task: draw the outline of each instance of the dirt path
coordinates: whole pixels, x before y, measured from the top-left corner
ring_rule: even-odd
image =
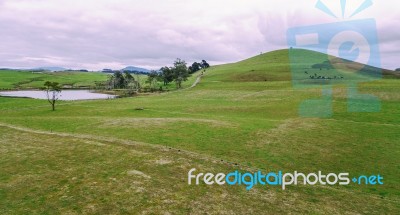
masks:
[[[251,167],[245,164],[240,163],[236,161],[228,161],[221,158],[216,157],[195,152],[187,150],[170,147],[171,146],[153,144],[137,141],[133,141],[129,140],[110,137],[98,136],[83,134],[75,134],[71,133],[55,132],[40,130],[31,129],[31,128],[17,126],[0,122],[0,127],[3,127],[20,131],[25,132],[37,134],[49,135],[61,137],[68,137],[86,140],[96,141],[101,143],[108,144],[115,144],[131,146],[136,147],[147,147],[152,149],[156,149],[162,151],[170,151],[177,154],[184,154],[194,159],[200,159],[208,162],[215,163],[223,163],[243,170],[252,171],[257,171],[260,169],[255,167]]]
[[[3,127],[29,133],[48,135],[63,137],[68,137],[86,140],[99,141],[97,142],[108,144],[117,144],[130,146],[143,147],[148,147],[153,149],[157,149],[161,151],[165,151],[168,150],[178,154],[182,153],[187,155],[193,158],[200,159],[211,162],[221,161],[221,159],[206,155],[186,150],[174,148],[169,146],[160,145],[142,142],[122,139],[109,137],[100,136],[96,136],[83,134],[75,134],[71,133],[55,132],[41,130],[29,129],[31,128],[17,126],[0,122],[0,127]],[[225,163],[234,164],[234,162],[229,162],[225,161]]]
[[[197,77],[195,81],[190,87],[182,89],[183,90],[191,89],[195,87],[200,83],[201,79],[205,74],[206,73],[202,71]]]
[[[186,89],[190,89],[196,87],[198,83],[199,84],[201,80],[201,79],[204,74],[203,73],[199,75],[198,76],[193,84],[188,88]]]

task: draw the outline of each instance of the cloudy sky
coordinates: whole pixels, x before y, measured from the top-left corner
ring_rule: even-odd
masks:
[[[27,68],[46,66],[58,66],[76,69],[84,68],[94,70],[100,70],[104,68],[120,69],[126,66],[136,66],[154,69],[170,64],[174,59],[179,57],[189,62],[205,59],[213,64],[238,61],[260,53],[288,47],[286,40],[287,29],[291,27],[302,26],[368,18],[375,18],[377,23],[380,49],[383,67],[392,69],[400,67],[400,53],[398,49],[400,45],[400,16],[395,0],[374,1],[374,5],[363,12],[351,18],[347,18],[364,0],[348,0],[344,19],[341,13],[340,0],[322,0],[339,18],[332,17],[315,8],[317,0],[163,0],[0,0],[0,67]]]

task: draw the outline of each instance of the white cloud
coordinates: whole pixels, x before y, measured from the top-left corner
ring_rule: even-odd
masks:
[[[0,4],[0,36],[0,67],[57,66],[94,69],[111,68],[117,69],[129,65],[157,68],[171,63],[175,58],[180,57],[189,62],[205,59],[213,63],[231,62],[243,59],[263,52],[286,47],[286,31],[289,27],[341,21],[326,15],[314,7],[317,0],[302,1],[294,0],[254,0],[250,1],[236,0],[80,0],[2,0]],[[400,37],[392,30],[399,26],[399,16],[395,8],[388,3],[397,4],[393,1],[375,1],[375,5],[359,15],[357,18],[376,17],[381,42],[382,62],[385,67],[391,68],[400,67],[392,60],[400,54],[391,46],[399,44]],[[348,0],[353,7],[361,0]],[[352,11],[350,5],[347,11]]]

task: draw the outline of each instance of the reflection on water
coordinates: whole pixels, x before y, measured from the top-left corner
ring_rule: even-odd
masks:
[[[89,90],[65,90],[60,93],[59,100],[70,101],[77,100],[81,100],[102,99],[111,99],[117,97],[113,95],[112,95],[97,93],[90,92]],[[26,90],[28,91],[10,91],[0,92],[0,96],[15,97],[25,97],[37,99],[47,99],[46,93],[43,91]]]

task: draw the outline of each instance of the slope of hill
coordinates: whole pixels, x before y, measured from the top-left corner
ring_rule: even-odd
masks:
[[[214,66],[211,69],[212,73],[208,74],[208,79],[212,81],[249,82],[278,81],[288,81],[292,80],[291,66],[289,58],[290,54],[288,49],[284,49],[270,52],[253,57],[236,63]],[[333,57],[329,70],[319,68],[318,65],[324,64],[329,60],[326,54],[308,50],[290,50],[293,51],[295,56],[299,56],[305,60],[303,64],[299,63],[302,68],[310,74],[319,73],[317,74],[335,73],[335,67],[349,71],[358,71],[350,66],[363,67],[362,71],[367,72],[375,72],[380,69],[356,63],[351,64],[347,67],[342,66],[344,60]],[[390,70],[383,69],[382,72],[384,78],[400,78],[400,74]]]

